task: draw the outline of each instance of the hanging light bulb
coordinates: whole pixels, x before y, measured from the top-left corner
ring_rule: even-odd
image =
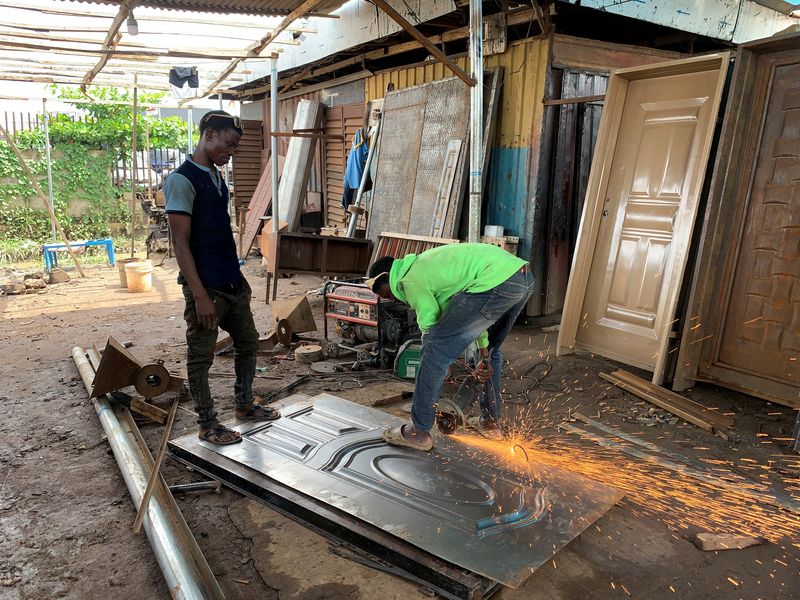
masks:
[[[127,33],[132,36],[136,36],[139,32],[138,27],[138,23],[134,16],[133,10],[130,10],[126,23],[127,29]]]

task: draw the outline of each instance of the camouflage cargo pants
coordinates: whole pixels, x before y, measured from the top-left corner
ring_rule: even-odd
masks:
[[[234,394],[236,407],[247,409],[252,403],[252,384],[255,374],[259,338],[250,307],[251,288],[243,277],[240,287],[228,293],[213,289],[208,289],[208,293],[214,302],[216,309],[218,328],[210,329],[202,327],[198,322],[193,294],[187,285],[183,284],[183,292],[186,303],[184,317],[187,323],[186,339],[188,351],[187,364],[188,383],[198,417],[198,424],[206,426],[213,422],[217,414],[214,410],[214,404],[209,385],[208,373],[214,359],[214,349],[220,328],[229,333],[234,343],[234,357],[235,379]]]

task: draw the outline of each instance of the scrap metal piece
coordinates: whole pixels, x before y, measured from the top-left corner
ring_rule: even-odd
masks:
[[[224,600],[224,595],[216,579],[163,479],[159,476],[154,493],[145,515],[143,526],[172,598],[176,600],[192,600],[198,598],[213,600]],[[137,505],[141,502],[149,474],[153,468],[153,458],[130,413],[126,409],[114,410],[106,395],[92,399],[97,414],[133,502]],[[74,347],[71,354],[87,391],[92,391],[93,367],[82,348]]]
[[[156,397],[168,391],[180,393],[183,387],[184,378],[170,373],[161,362],[143,363],[130,353],[122,344],[112,337],[109,337],[106,346],[101,355],[100,361],[95,372],[90,396],[94,398],[103,396],[129,386],[135,386],[137,392],[148,398]]]
[[[91,394],[92,399],[128,386],[132,384],[138,371],[143,365],[113,337],[109,337],[105,348],[101,355],[101,359],[93,380]]]
[[[323,361],[319,361],[311,364],[311,368],[314,372],[324,374],[330,374],[342,371],[342,367],[330,362]]]
[[[275,333],[279,342],[284,346],[289,347],[293,337],[293,332],[290,323],[285,319],[281,319],[276,324]]]
[[[134,378],[134,386],[138,393],[149,398],[163,394],[169,389],[170,381],[170,374],[162,364],[154,363],[142,366],[137,372]]]
[[[421,569],[431,555],[444,564],[517,588],[540,566],[616,503],[623,494],[578,474],[513,458],[511,446],[496,442],[497,454],[451,438],[437,438],[434,451],[426,453],[387,445],[382,438],[383,429],[402,424],[404,419],[326,394],[281,408],[282,419],[266,424],[243,423],[233,427],[242,434],[242,443],[235,447],[213,446],[190,435],[170,442],[170,449],[177,458],[289,513],[339,538],[368,527],[372,533],[371,540],[381,539],[381,546],[389,543],[384,535],[411,545],[424,554],[414,566],[399,558],[391,563],[405,569]],[[332,523],[319,522],[325,511],[333,511]],[[381,551],[380,556],[390,556],[391,552]],[[296,501],[300,495],[309,503]]]

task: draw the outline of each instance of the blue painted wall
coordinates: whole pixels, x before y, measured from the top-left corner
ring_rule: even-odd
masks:
[[[519,257],[530,257],[531,244],[530,233],[525,231],[525,223],[528,193],[528,168],[529,150],[526,146],[522,148],[506,147],[493,147],[491,155],[486,196],[485,200],[486,208],[485,224],[503,226],[507,235],[520,237]]]

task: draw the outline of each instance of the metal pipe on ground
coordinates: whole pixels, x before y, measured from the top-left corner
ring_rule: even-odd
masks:
[[[149,503],[144,521],[144,529],[171,594],[172,598],[184,600],[207,599],[224,599],[223,593],[164,481],[159,477],[159,482]],[[135,506],[140,504],[149,475],[153,468],[153,460],[128,411],[123,408],[118,415],[106,397],[91,399]],[[88,393],[91,394],[94,369],[83,349],[76,347],[72,349],[72,355]]]

